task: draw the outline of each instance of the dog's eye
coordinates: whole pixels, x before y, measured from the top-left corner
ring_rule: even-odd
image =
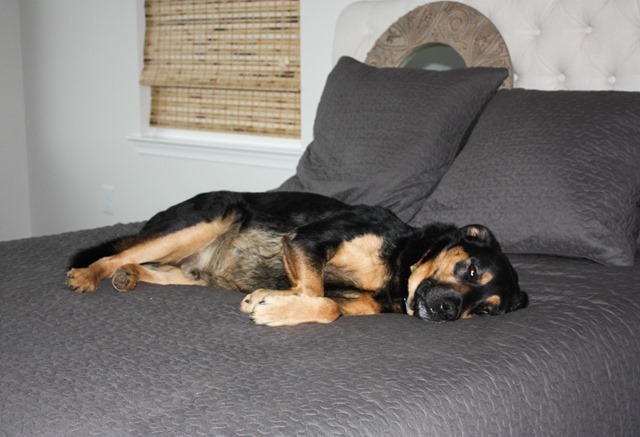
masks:
[[[477,277],[477,270],[476,266],[472,263],[473,264],[470,264],[467,270],[467,272],[470,278],[472,279],[476,279]]]

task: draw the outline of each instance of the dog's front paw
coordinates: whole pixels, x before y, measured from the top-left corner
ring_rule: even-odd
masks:
[[[259,325],[274,326],[279,326],[296,325],[306,321],[299,318],[300,314],[296,314],[296,308],[301,302],[299,301],[302,296],[298,295],[284,295],[276,293],[270,293],[266,292],[256,303],[250,313],[250,319],[255,323]],[[259,293],[258,296],[263,293]]]
[[[251,293],[246,296],[243,300],[240,307],[240,311],[244,313],[249,314],[253,312],[254,307],[262,301],[264,297],[270,293],[274,292],[273,290],[259,289]]]
[[[261,299],[257,301],[250,313],[251,320],[260,325],[273,326],[290,326],[305,323],[328,323],[333,321],[339,317],[341,313],[338,305],[329,298],[308,296],[297,293],[291,294],[285,294],[276,292],[270,293],[263,294]]]
[[[67,273],[66,285],[74,291],[78,293],[89,292],[94,292],[97,288],[97,278],[89,268],[79,268],[81,269],[72,268]]]

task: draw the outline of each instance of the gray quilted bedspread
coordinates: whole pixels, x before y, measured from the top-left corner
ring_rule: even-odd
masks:
[[[637,435],[640,425],[640,268],[604,267],[588,261],[532,256],[514,256],[523,288],[530,292],[530,308],[503,316],[446,323],[429,323],[398,314],[343,318],[332,324],[277,328],[257,327],[238,311],[242,294],[216,289],[143,285],[133,293],[117,293],[106,282],[96,294],[76,295],[64,287],[67,258],[77,248],[133,230],[137,225],[120,225],[91,231],[0,243],[0,435],[44,435],[77,436],[108,435],[243,435],[342,435],[365,436],[408,435],[513,435],[542,436]]]

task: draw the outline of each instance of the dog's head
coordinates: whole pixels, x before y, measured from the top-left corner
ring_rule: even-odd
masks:
[[[428,321],[449,321],[481,315],[497,315],[516,310],[526,306],[528,302],[527,294],[519,288],[517,274],[492,233],[486,227],[479,225],[468,225],[442,237],[430,250],[411,274],[408,283],[407,313]]]

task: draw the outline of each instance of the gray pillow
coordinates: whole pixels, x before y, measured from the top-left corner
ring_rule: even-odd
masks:
[[[504,90],[497,93],[482,114],[466,145],[436,189],[413,220],[414,225],[440,220],[462,224],[481,223],[493,229],[507,252],[552,254],[587,258],[606,264],[633,265],[639,226],[638,206],[640,202],[640,93],[604,91],[556,91]]]
[[[347,57],[342,57],[329,76],[318,108],[314,128],[314,140],[308,147],[297,166],[297,173],[276,190],[283,191],[303,191],[324,194],[346,202],[387,206],[407,221],[412,217],[450,165],[467,130],[508,74],[505,69],[487,68],[473,68],[439,72],[414,69],[388,68],[376,68]]]

